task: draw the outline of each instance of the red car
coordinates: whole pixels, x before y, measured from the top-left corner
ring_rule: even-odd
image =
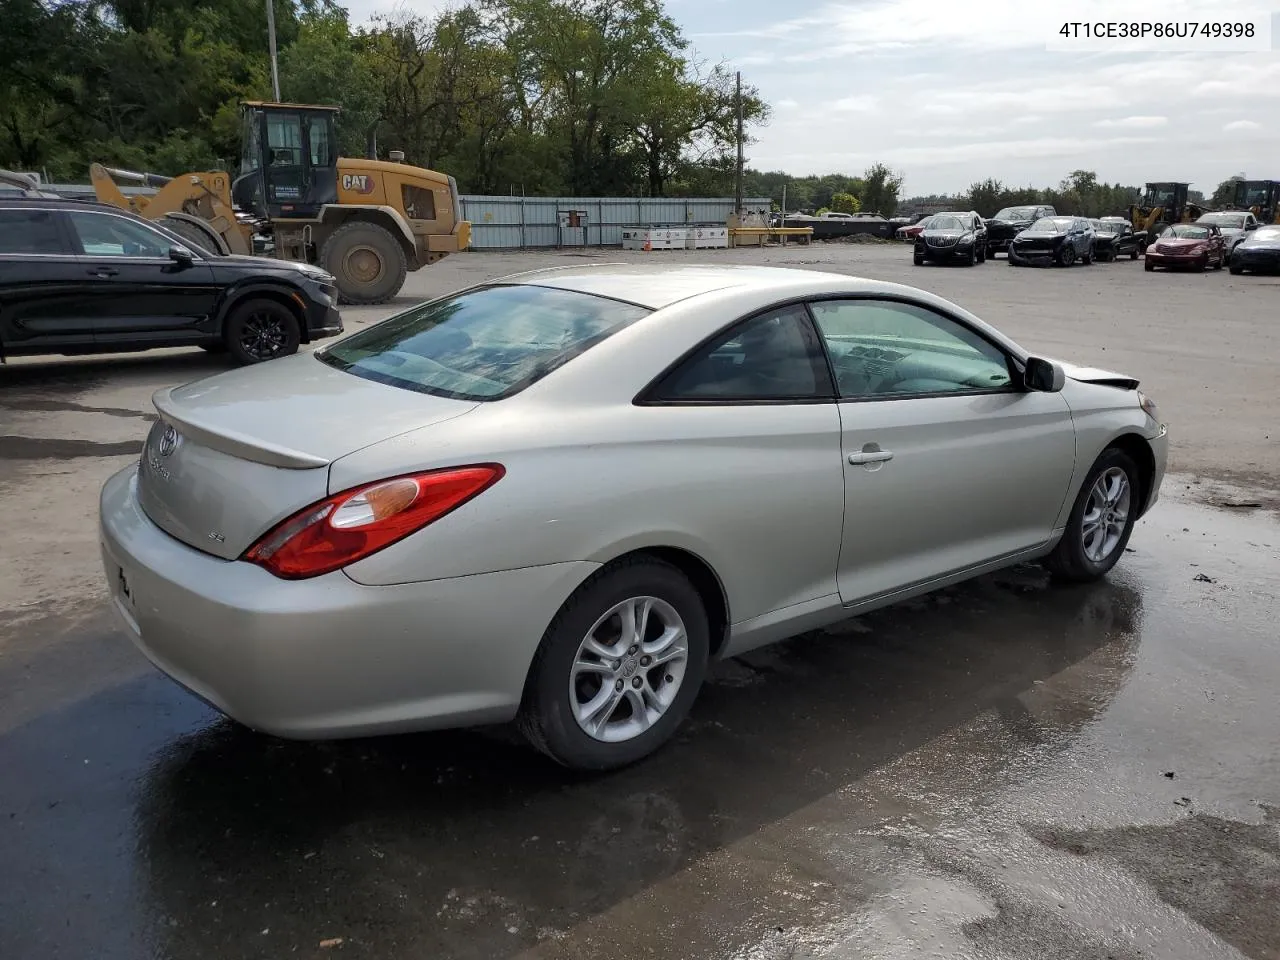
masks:
[[[927,217],[912,225],[900,227],[895,231],[896,237],[901,240],[913,240],[919,236],[928,225],[932,217]]]
[[[1169,268],[1187,267],[1202,271],[1211,266],[1216,270],[1222,268],[1227,258],[1225,239],[1217,224],[1173,224],[1147,247],[1145,254],[1145,271],[1152,271],[1158,266]]]

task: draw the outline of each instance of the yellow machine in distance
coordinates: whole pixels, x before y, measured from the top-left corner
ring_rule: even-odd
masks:
[[[1143,199],[1129,208],[1129,218],[1135,231],[1155,232],[1162,225],[1191,222],[1199,218],[1208,209],[1201,205],[1188,201],[1189,184],[1172,182],[1145,183]]]
[[[276,257],[315,264],[335,275],[343,302],[369,304],[387,301],[401,291],[406,275],[470,245],[470,223],[464,220],[455,179],[444,174],[402,163],[337,157],[336,107],[253,101],[243,105],[240,171],[235,175],[217,171],[187,173],[171,178],[92,165],[91,177],[98,200],[126,208],[164,225],[212,254],[252,253],[256,236]],[[154,195],[126,197],[117,185],[121,180],[156,189]]]
[[[1254,181],[1237,181],[1233,204],[1236,209],[1251,211],[1260,222],[1280,224],[1280,181],[1272,180],[1256,180]]]

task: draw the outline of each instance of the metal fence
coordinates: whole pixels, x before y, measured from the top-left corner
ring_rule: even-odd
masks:
[[[734,211],[735,201],[731,198],[663,198],[462,196],[463,216],[472,223],[472,248],[477,250],[572,246],[621,246],[623,227],[683,224],[711,224],[723,226]],[[745,216],[767,216],[771,201],[767,198],[748,198],[743,203]]]
[[[734,211],[734,198],[527,197],[463,195],[461,199],[464,218],[472,222],[472,250],[547,248],[566,246],[621,246],[623,227],[699,224],[723,226]],[[771,209],[770,198],[744,198],[744,220],[764,223]],[[91,184],[49,184],[42,188],[69,197],[92,199],[95,193]],[[156,192],[149,187],[121,187],[125,195],[148,195]]]

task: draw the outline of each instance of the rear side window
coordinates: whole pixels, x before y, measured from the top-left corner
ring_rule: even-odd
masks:
[[[494,400],[513,395],[649,312],[646,308],[584,293],[527,285],[494,285],[429,303],[378,323],[315,354],[322,362],[358,376],[414,391],[463,400]]]
[[[436,220],[433,191],[412,185],[406,184],[402,186],[402,198],[405,211],[408,217],[413,220]]]
[[[28,209],[0,210],[0,254],[70,254],[64,246],[52,211]]]

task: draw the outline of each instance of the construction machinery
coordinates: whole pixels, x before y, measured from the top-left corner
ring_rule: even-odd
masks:
[[[203,250],[220,255],[266,252],[279,258],[316,264],[334,275],[344,303],[371,304],[387,301],[399,292],[409,271],[420,269],[469,246],[472,225],[463,219],[457,184],[451,176],[400,162],[404,154],[392,153],[393,162],[338,157],[335,125],[338,107],[254,101],[243,103],[240,171],[235,176],[221,171],[191,172],[171,178],[92,165],[90,173],[97,199],[160,222]],[[132,182],[155,192],[125,195],[118,185]]]
[[[1160,182],[1145,184],[1143,197],[1140,202],[1129,207],[1129,218],[1135,232],[1144,231],[1150,234],[1159,233],[1164,225],[1193,222],[1209,209],[1188,200],[1189,183]]]
[[[1243,181],[1236,181],[1236,190],[1233,202],[1235,209],[1251,211],[1261,223],[1271,223],[1280,224],[1280,181],[1272,180]]]

